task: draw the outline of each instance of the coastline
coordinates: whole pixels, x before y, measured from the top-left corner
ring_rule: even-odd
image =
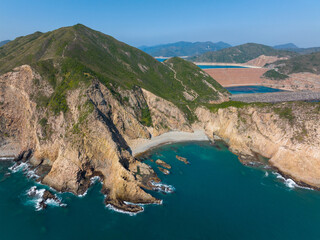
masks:
[[[206,62],[192,62],[196,65],[200,65],[200,66],[204,65],[213,66],[239,66],[249,68],[262,68],[262,67],[250,65],[237,63],[222,63]]]
[[[161,145],[179,142],[196,141],[209,141],[209,139],[204,130],[195,130],[194,132],[190,133],[191,132],[172,131],[165,133],[155,137],[153,137],[150,139],[140,139],[132,140],[129,144],[132,151],[132,156],[136,156],[145,152],[151,149]]]

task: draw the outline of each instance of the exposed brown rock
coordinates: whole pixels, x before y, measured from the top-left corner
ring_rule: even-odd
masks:
[[[259,154],[269,159],[268,163],[280,171],[298,182],[302,182],[316,188],[320,188],[320,141],[319,110],[316,105],[312,105],[298,102],[285,105],[281,104],[262,107],[254,107],[236,108],[232,107],[224,109],[220,109],[216,112],[211,112],[203,108],[198,108],[196,112],[199,119],[202,123],[208,135],[217,135],[230,145],[230,150],[240,156],[251,156],[254,160],[255,154]],[[273,110],[275,108],[285,108],[287,106],[291,107],[293,118],[290,114],[288,118],[282,117]]]
[[[167,163],[162,160],[158,159],[157,161],[156,159],[156,164],[168,169],[171,169],[171,166]]]
[[[180,161],[184,162],[186,164],[190,164],[190,163],[186,158],[176,155],[176,158]]]
[[[260,55],[262,56],[260,56],[245,63],[247,65],[254,66],[263,67],[267,64],[273,63],[279,60],[284,60],[288,59],[288,57],[284,57],[270,56]]]
[[[160,167],[158,167],[159,170],[166,175],[169,175],[170,173],[170,171],[164,168]]]

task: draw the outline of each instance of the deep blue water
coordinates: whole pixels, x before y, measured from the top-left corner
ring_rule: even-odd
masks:
[[[289,188],[277,175],[266,169],[256,169],[243,166],[238,160],[236,156],[223,147],[219,149],[205,142],[200,143],[182,143],[163,146],[152,151],[150,158],[155,160],[159,158],[172,165],[171,174],[166,177],[155,168],[163,182],[174,186],[176,190],[171,194],[152,193],[157,197],[163,199],[163,205],[147,205],[144,212],[134,216],[114,212],[103,205],[103,197],[100,193],[101,184],[96,184],[85,197],[79,198],[67,193],[60,195],[67,208],[53,207],[40,211],[35,211],[34,206],[26,196],[26,191],[36,183],[24,177],[22,172],[12,173],[7,169],[12,163],[0,163],[0,239],[7,240],[16,239],[35,240],[39,239],[54,240],[75,240],[126,239],[215,239],[275,240],[279,239],[283,240],[320,239],[320,192],[298,188]],[[175,158],[176,154],[188,158],[191,164],[186,165]],[[147,160],[154,168],[154,163]]]
[[[242,94],[257,93],[261,93],[278,92],[283,92],[284,90],[277,89],[263,86],[238,86],[234,87],[226,87],[227,90],[232,94]]]

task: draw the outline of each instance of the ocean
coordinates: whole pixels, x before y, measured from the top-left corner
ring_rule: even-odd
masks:
[[[174,192],[166,194],[155,192],[149,192],[164,201],[162,205],[146,205],[143,212],[133,216],[113,211],[103,205],[104,196],[100,192],[101,184],[97,183],[82,197],[77,197],[69,193],[58,194],[66,207],[60,207],[53,204],[44,210],[36,210],[36,197],[31,198],[26,194],[34,185],[40,190],[46,188],[26,177],[23,169],[8,169],[14,164],[10,162],[0,162],[0,239],[7,240],[16,239],[33,240],[42,239],[51,240],[90,239],[94,240],[107,239],[216,239],[277,240],[320,239],[320,192],[298,187],[293,181],[285,180],[271,169],[262,167],[254,168],[242,165],[234,154],[222,143],[215,145],[205,142],[189,142],[161,146],[153,150],[145,157],[145,161],[152,166],[165,184],[170,185],[174,188]],[[171,174],[165,177],[150,160],[160,159],[172,165]],[[186,157],[191,164],[188,165],[177,160],[176,155]]]

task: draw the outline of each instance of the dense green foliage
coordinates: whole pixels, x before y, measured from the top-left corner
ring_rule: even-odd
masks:
[[[293,121],[295,117],[294,118],[293,112],[291,107],[285,106],[287,107],[274,107],[273,109],[275,113],[276,113],[282,118],[289,120],[291,122]]]
[[[264,73],[263,76],[263,77],[273,80],[283,80],[288,78],[288,76],[284,74],[280,73],[277,71],[273,69],[271,70],[270,70]]]
[[[141,117],[140,122],[144,125],[150,127],[148,126],[152,126],[152,120],[149,109],[147,106],[146,108],[142,108],[141,111]]]
[[[63,28],[47,33],[38,32],[24,37],[20,37],[0,48],[0,73],[3,73],[23,64],[29,64],[40,73],[43,78],[49,82],[54,89],[53,95],[48,99],[41,97],[42,106],[47,106],[56,114],[69,111],[66,100],[67,92],[78,87],[80,83],[89,84],[92,79],[98,79],[117,96],[116,88],[132,89],[136,86],[142,87],[160,97],[172,102],[185,112],[190,120],[192,117],[189,108],[193,106],[195,102],[186,100],[183,94],[184,88],[181,83],[174,78],[174,72],[165,64],[161,63],[144,52],[119,41],[109,36],[79,24],[74,26]],[[204,79],[220,91],[226,91],[209,76],[202,76],[204,72],[193,64],[180,59],[176,59],[171,61],[173,67],[183,82],[200,95],[199,102],[219,99],[215,91],[209,89],[202,79]],[[148,116],[144,115],[144,124],[149,124]],[[36,85],[40,84],[39,79],[34,81]],[[194,81],[191,77],[198,76]],[[188,74],[183,73],[187,69]]]
[[[320,52],[316,52],[318,53],[314,53],[305,55],[301,55],[291,58],[287,60],[281,60],[274,63],[273,64],[279,71],[280,72],[284,74],[288,74],[304,72],[308,72],[316,74],[320,74]]]
[[[294,56],[298,54],[289,51],[277,50],[271,47],[259,44],[251,43],[241,45],[237,46],[220,50],[215,52],[208,52],[201,55],[189,58],[192,62],[213,62],[236,63],[245,63],[262,55],[271,56],[277,56],[279,57]]]
[[[169,44],[164,44],[155,46],[147,47],[144,46],[139,48],[150,55],[156,57],[162,56],[163,57],[188,56],[192,56],[201,54],[210,51],[217,51],[226,48],[230,47],[232,46],[228,44],[223,42],[212,43],[214,42],[196,42],[194,43],[190,42],[186,42],[180,41],[182,42],[178,42]]]

